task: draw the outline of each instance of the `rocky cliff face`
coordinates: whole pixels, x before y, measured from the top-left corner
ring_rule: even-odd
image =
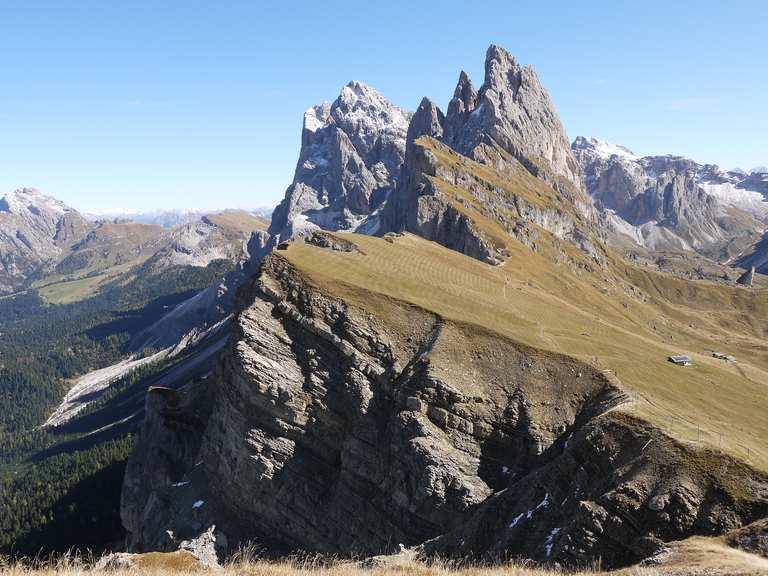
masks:
[[[10,292],[21,285],[30,274],[43,269],[54,261],[71,246],[84,237],[92,226],[74,210],[57,200],[30,188],[23,188],[7,194],[0,201],[0,292]]]
[[[400,544],[415,545],[460,525],[483,500],[509,481],[509,474],[524,475],[565,432],[621,400],[622,394],[599,373],[566,357],[548,356],[442,320],[433,315],[399,303],[388,303],[387,318],[397,318],[393,324],[314,290],[286,260],[275,254],[268,256],[257,279],[242,294],[235,339],[222,364],[219,387],[210,420],[185,439],[202,433],[198,454],[179,451],[171,464],[152,465],[157,455],[149,447],[139,451],[126,479],[123,517],[134,549],[163,543],[167,529],[181,537],[214,523],[231,538],[251,536],[286,547],[337,553],[380,553]],[[191,489],[205,509],[181,511],[175,495],[187,502],[189,495],[171,484],[185,481],[197,462],[201,463]],[[461,351],[461,339],[471,336],[488,357],[478,363]],[[557,383],[581,375],[564,403]],[[147,437],[158,436],[155,417],[145,426],[140,443],[156,444]],[[158,481],[135,471],[176,469]],[[458,363],[449,367],[435,358],[456,355]],[[548,407],[557,397],[564,409],[552,412]],[[509,376],[495,385],[489,384],[503,371]],[[476,373],[475,386],[465,379],[467,371]]]
[[[691,160],[676,156],[656,156],[640,157],[625,148],[592,138],[578,137],[573,144],[573,151],[584,170],[587,188],[600,207],[608,211],[609,224],[616,233],[631,237],[636,243],[654,250],[694,250],[710,255],[716,254],[717,249],[741,237],[749,236],[748,243],[763,228],[761,223],[768,215],[768,203],[755,184],[755,178],[733,172],[727,173],[712,165],[701,165]]]
[[[568,139],[555,108],[547,92],[542,85],[533,67],[520,65],[512,55],[500,46],[491,45],[486,54],[484,83],[476,94],[465,72],[461,73],[446,119],[446,143],[462,154],[472,157],[474,149],[481,143],[495,143],[535,171],[547,169],[576,187],[580,187],[581,176],[579,167],[572,156]]]
[[[288,188],[285,198],[274,212],[270,232],[273,237],[285,240],[307,227],[318,227],[335,230],[354,230],[385,201],[396,185],[405,152],[405,142],[410,114],[391,104],[377,91],[360,82],[354,81],[344,87],[335,101],[310,108],[304,115],[301,150],[292,185]]]
[[[589,198],[583,188],[580,168],[571,153],[566,135],[553,104],[532,67],[521,67],[510,54],[500,47],[491,46],[486,55],[484,84],[477,92],[465,72],[461,73],[446,115],[430,100],[425,98],[412,118],[407,135],[406,156],[397,190],[381,213],[382,230],[409,231],[486,262],[497,264],[506,259],[503,242],[493,241],[478,220],[491,219],[507,233],[535,250],[538,227],[573,244],[595,261],[601,262],[602,258],[590,229],[595,217]],[[532,198],[528,191],[550,189]],[[536,201],[548,195],[551,202]]]
[[[235,333],[219,368],[217,389],[192,388],[180,397],[159,391],[150,392],[147,417],[124,482],[122,514],[130,550],[170,549],[213,533],[222,554],[242,540],[255,540],[274,555],[296,550],[368,555],[397,550],[399,545],[420,546],[421,553],[490,559],[519,555],[544,562],[583,563],[602,558],[605,566],[622,566],[658,551],[664,541],[734,528],[768,511],[768,479],[742,465],[684,448],[642,421],[607,411],[627,400],[621,389],[606,374],[575,359],[526,347],[476,327],[453,322],[401,301],[367,296],[368,310],[329,295],[311,283],[278,251],[265,258],[258,276],[241,291]],[[355,243],[316,235],[308,239],[327,250],[356,251]]]
[[[477,91],[463,72],[446,115],[425,98],[412,118],[360,83],[350,83],[334,103],[312,108],[305,116],[301,155],[294,180],[254,253],[259,272],[240,285],[230,343],[221,360],[214,388],[192,387],[178,395],[155,389],[148,397],[148,417],[128,467],[121,505],[130,550],[172,550],[197,541],[214,542],[220,555],[251,539],[275,554],[304,550],[343,555],[373,555],[412,545],[423,554],[497,559],[512,556],[573,565],[603,559],[604,565],[621,566],[656,553],[666,541],[698,533],[719,533],[768,513],[768,478],[737,462],[685,446],[617,408],[628,399],[618,380],[584,360],[590,353],[589,332],[580,332],[577,357],[524,345],[484,326],[449,320],[423,305],[418,273],[404,282],[414,301],[345,283],[345,275],[367,255],[351,236],[318,232],[317,227],[383,234],[385,239],[365,239],[385,247],[405,238],[386,233],[408,231],[489,264],[510,264],[496,269],[462,258],[494,273],[528,265],[542,266],[541,276],[577,288],[573,278],[585,276],[588,286],[616,283],[599,236],[591,201],[555,110],[532,69],[522,67],[501,48],[488,49],[485,84]],[[629,217],[663,219],[676,234],[714,234],[704,224],[721,206],[706,199],[683,161],[649,161],[641,175],[609,158],[605,165],[586,162],[588,183],[603,178],[626,186],[623,196],[606,193]],[[340,289],[335,293],[291,260],[292,250],[310,245],[324,280]],[[401,254],[389,277],[376,283],[396,282],[412,254]],[[546,295],[547,306],[577,308],[560,293]],[[461,274],[485,284],[481,271],[442,270],[440,278]],[[653,194],[635,183],[653,174]],[[442,261],[450,252],[425,241]],[[540,322],[531,321],[540,337],[548,339]],[[529,278],[515,289],[533,288]],[[342,262],[322,255],[350,256]],[[499,297],[507,299],[507,277]],[[593,322],[587,312],[578,322]]]

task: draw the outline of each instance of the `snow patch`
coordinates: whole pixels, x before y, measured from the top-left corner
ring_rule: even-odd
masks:
[[[306,111],[304,115],[304,129],[314,133],[326,125],[327,116],[330,104],[324,103],[317,106],[313,106]]]
[[[512,527],[516,526],[526,513],[521,513],[513,519],[509,525],[509,528],[514,528]],[[531,514],[530,510],[527,514]]]
[[[641,159],[630,150],[622,146],[615,144],[593,137],[579,137],[574,144],[582,149],[590,151],[595,155],[606,160],[614,156],[631,160],[637,160]]]
[[[554,539],[561,530],[561,528],[554,528],[546,538],[545,543],[546,553],[547,557],[550,557],[553,546]]]
[[[768,203],[763,195],[759,191],[740,188],[732,182],[725,182],[721,183],[711,182],[700,182],[701,188],[709,195],[717,199],[719,203],[723,205],[736,207],[752,213],[757,213],[763,215],[768,214]]]
[[[547,491],[544,498],[536,507],[532,509],[527,511],[526,516],[527,519],[531,519],[534,513],[538,510],[542,508],[546,508],[549,504],[549,495]]]

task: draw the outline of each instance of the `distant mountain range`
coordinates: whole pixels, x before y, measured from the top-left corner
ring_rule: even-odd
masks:
[[[626,148],[593,138],[578,137],[573,143],[572,150],[584,171],[586,185],[596,204],[605,214],[607,227],[612,236],[652,250],[695,251],[721,261],[732,262],[755,250],[755,245],[768,228],[768,170],[756,168],[749,173],[739,170],[725,171],[714,165],[704,165],[683,157],[670,155],[639,157]]]
[[[174,212],[135,214],[128,218],[114,218],[92,221],[62,202],[35,189],[25,188],[7,193],[0,201],[0,293],[9,293],[26,288],[34,282],[47,283],[46,278],[54,274],[58,284],[66,279],[106,277],[116,270],[124,270],[150,259],[156,266],[187,265],[204,267],[216,259],[238,261],[243,251],[243,245],[254,231],[266,229],[269,221],[257,214],[241,211],[223,211],[207,214],[192,212]]]
[[[156,210],[144,212],[118,209],[111,210],[87,211],[82,213],[83,217],[91,221],[108,220],[125,220],[161,226],[165,228],[170,228],[197,220],[208,214],[216,214],[224,210],[188,210],[184,209],[166,210]],[[250,212],[262,218],[269,219],[273,210],[270,206],[248,210],[239,210],[245,212]]]

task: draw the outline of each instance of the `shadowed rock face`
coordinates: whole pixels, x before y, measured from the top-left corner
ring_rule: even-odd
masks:
[[[721,533],[736,528],[768,512],[768,500],[758,497],[748,504],[735,505],[733,495],[740,482],[768,487],[768,478],[757,475],[738,462],[723,457],[717,468],[712,462],[713,454],[697,453],[677,445],[649,425],[622,414],[608,414],[597,418],[551,449],[549,461],[539,469],[490,498],[478,509],[471,520],[456,530],[425,545],[425,553],[446,556],[468,556],[490,559],[523,555],[542,562],[557,562],[568,565],[585,565],[599,557],[605,565],[614,567],[638,562],[662,548],[663,542],[681,539],[692,533]]]

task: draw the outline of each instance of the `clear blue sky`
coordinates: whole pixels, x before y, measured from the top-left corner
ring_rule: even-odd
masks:
[[[639,153],[677,153],[728,167],[768,164],[768,45],[765,34],[768,6],[764,1],[706,1],[430,2],[238,1],[0,0],[0,194],[19,186],[35,186],[81,209],[259,206],[277,203],[291,180],[299,148],[302,113],[311,104],[334,99],[343,83],[356,78],[373,86],[398,105],[414,110],[423,94],[446,106],[462,67],[480,85],[485,50],[491,42],[505,46],[523,62],[533,64],[552,95],[571,138],[581,134],[593,135],[626,145]]]

